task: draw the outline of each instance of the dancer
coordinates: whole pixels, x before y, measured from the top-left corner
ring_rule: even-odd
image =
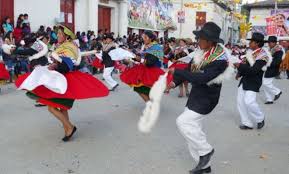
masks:
[[[108,83],[111,88],[110,91],[114,91],[119,85],[112,77],[112,73],[114,69],[115,62],[112,60],[109,54],[110,51],[114,49],[116,49],[116,44],[114,43],[114,39],[112,35],[110,34],[109,34],[105,36],[103,40],[104,40],[102,56],[102,63],[104,64],[103,77],[107,83]]]
[[[91,75],[74,70],[74,67],[80,64],[81,58],[79,54],[78,49],[71,41],[76,37],[71,30],[64,26],[60,25],[58,28],[58,46],[52,54],[53,63],[49,65],[49,68],[40,66],[35,68],[31,74],[27,74],[20,76],[15,85],[20,89],[28,90],[27,95],[31,98],[36,100],[39,102],[48,106],[48,111],[56,117],[63,125],[65,136],[61,139],[65,142],[69,141],[76,131],[77,129],[71,122],[69,118],[68,110],[72,108],[75,99],[82,99],[107,96],[109,92],[107,88],[99,81]]]
[[[192,71],[176,69],[173,68],[168,71],[174,75],[174,80],[168,86],[168,88],[174,88],[185,81],[187,81],[192,84],[192,88],[186,106],[185,110],[176,120],[177,125],[181,133],[187,141],[190,153],[195,161],[199,161],[196,167],[191,170],[189,174],[199,174],[211,172],[211,168],[209,163],[214,151],[213,147],[207,142],[206,136],[202,129],[202,125],[201,123],[203,119],[208,114],[215,108],[218,103],[222,86],[222,81],[228,76],[234,72],[233,67],[229,66],[229,56],[223,45],[218,44],[223,41],[219,38],[221,32],[221,28],[213,22],[207,22],[200,31],[195,31],[193,32],[199,40],[198,43],[200,48],[193,58]]]
[[[187,69],[189,68],[189,64],[181,61],[182,60],[178,60],[185,57],[189,55],[186,52],[182,51],[183,52],[179,52],[176,56],[175,54],[174,59],[172,59],[173,64],[170,66],[169,67],[169,68],[182,69]],[[188,98],[189,95],[188,84],[187,80],[186,82],[183,83],[179,85],[179,92],[180,90],[178,97],[180,98],[184,97],[184,92]],[[173,80],[173,76],[171,75],[172,74],[168,75],[168,83],[172,81]],[[168,92],[170,91],[165,91]]]
[[[273,81],[276,76],[278,76],[279,72],[280,65],[282,62],[282,58],[284,55],[285,54],[283,48],[278,44],[277,43],[277,37],[275,36],[270,36],[268,39],[268,44],[270,48],[273,59],[271,64],[270,66],[265,73],[263,80],[263,84],[265,96],[266,96],[266,100],[265,104],[273,104],[273,99],[274,101],[278,100],[282,93],[281,90],[274,86]]]
[[[287,80],[288,78],[289,80],[289,50],[287,50],[285,54],[285,57],[282,61],[281,65],[280,66],[280,70],[282,74],[283,72],[287,75],[285,75]],[[288,48],[282,47],[286,50]],[[287,41],[282,41],[285,42],[289,42]],[[280,77],[279,78],[280,80]]]
[[[37,66],[44,66],[48,64],[48,60],[46,56],[48,53],[48,46],[47,46],[49,38],[48,35],[43,34],[38,36],[38,38],[37,39],[37,35],[33,33],[31,33],[24,37],[25,48],[18,48],[12,53],[14,54],[24,56],[29,56],[28,58],[30,67],[30,71],[34,71],[32,70]],[[36,101],[35,106],[37,107],[41,107],[46,106]]]
[[[145,102],[149,101],[149,95],[150,89],[153,85],[155,81],[157,81],[160,75],[164,74],[164,71],[160,68],[161,64],[160,58],[161,60],[164,56],[163,50],[161,46],[154,40],[156,40],[156,36],[153,32],[149,31],[145,31],[143,35],[144,45],[144,49],[140,56],[138,56],[135,60],[139,62],[139,64],[137,64],[131,68],[126,70],[120,75],[120,79],[125,83],[134,88],[134,91],[138,93]]]
[[[265,69],[266,72],[266,66],[269,66],[272,59],[270,53],[263,49],[264,43],[264,35],[256,32],[252,34],[252,38],[247,40],[251,40],[249,46],[251,50],[248,50],[246,56],[246,63],[234,63],[235,66],[238,70],[238,74],[241,79],[239,84],[237,100],[237,104],[241,119],[241,125],[238,127],[243,130],[253,129],[254,124],[253,124],[252,120],[257,123],[257,128],[260,129],[264,127],[265,123],[265,117],[258,104],[256,100],[256,95],[259,91],[262,84],[262,80]]]
[[[4,80],[8,80],[10,77],[9,73],[6,68],[1,55],[0,56],[0,81]],[[0,94],[1,92],[1,85],[0,87]]]

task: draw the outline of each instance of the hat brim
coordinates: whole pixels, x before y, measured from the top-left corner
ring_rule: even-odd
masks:
[[[279,41],[273,40],[275,41],[271,40],[266,40],[263,42],[268,43],[277,43]]]
[[[247,39],[245,40],[258,42],[265,43],[269,42],[266,40],[261,40],[251,39]]]
[[[196,37],[201,38],[203,38],[209,41],[212,41],[218,43],[223,43],[224,41],[222,39],[218,38],[212,38],[207,35],[203,32],[202,31],[202,30],[197,31],[196,29],[194,32],[193,30],[193,33]]]
[[[64,30],[64,34],[65,34],[69,36],[71,36],[69,37],[73,40],[76,39],[76,35],[75,35],[73,31],[72,33],[72,30],[67,27],[63,25],[59,24],[58,27],[62,27]]]

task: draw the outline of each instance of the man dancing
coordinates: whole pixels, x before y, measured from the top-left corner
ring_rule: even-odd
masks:
[[[277,37],[275,36],[270,36],[268,39],[268,44],[270,48],[271,53],[273,58],[272,62],[270,66],[265,73],[263,80],[263,85],[266,98],[266,100],[265,104],[273,104],[273,100],[274,101],[278,100],[282,93],[281,90],[274,86],[273,81],[276,76],[278,76],[279,72],[280,65],[282,62],[282,58],[284,54],[283,47],[278,44],[277,43]]]
[[[222,86],[222,80],[226,77],[226,73],[230,73],[228,60],[229,56],[225,50],[224,45],[218,44],[223,41],[219,38],[221,31],[220,27],[212,22],[207,22],[200,31],[195,31],[193,32],[198,39],[198,43],[201,50],[198,51],[201,53],[196,53],[191,67],[191,71],[171,68],[168,72],[173,74],[174,80],[168,86],[168,88],[173,88],[181,84],[185,81],[192,83],[192,88],[186,106],[185,110],[176,120],[177,125],[181,133],[187,141],[191,156],[197,161],[199,161],[196,167],[190,171],[190,174],[194,174],[211,173],[211,168],[209,163],[214,151],[213,147],[207,142],[205,133],[202,130],[202,119],[213,110],[218,103]]]
[[[264,127],[265,123],[265,119],[264,115],[259,106],[256,100],[256,94],[258,93],[262,83],[263,74],[270,62],[271,57],[269,53],[262,48],[264,45],[264,35],[260,33],[253,33],[251,37],[249,46],[251,50],[247,50],[246,59],[244,63],[237,63],[233,65],[238,69],[238,73],[239,77],[242,77],[239,84],[237,100],[237,104],[238,108],[241,118],[241,125],[238,127],[243,130],[253,129],[253,121],[257,123],[257,128],[260,129]]]

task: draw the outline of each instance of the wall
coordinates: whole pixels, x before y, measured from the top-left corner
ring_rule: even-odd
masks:
[[[39,27],[41,25],[49,26],[51,27],[56,24],[55,21],[56,18],[59,18],[60,14],[60,0],[14,0],[14,12],[15,20],[16,22],[19,15],[20,14],[28,13],[29,17],[30,23],[32,31],[36,31]]]
[[[113,1],[110,0],[109,3],[110,4],[105,4],[99,3],[99,5],[107,7],[110,7],[111,9],[111,32],[114,32],[116,35],[117,37],[118,33],[118,26],[119,28],[118,24],[120,23],[118,23],[120,15],[119,17],[119,10],[118,8],[119,6],[117,2]],[[126,27],[128,26],[123,26]]]
[[[173,19],[177,24],[178,29],[177,30],[172,32],[171,30],[169,33],[169,37],[184,38],[190,38],[194,39],[195,36],[193,35],[192,31],[196,30],[196,12],[206,12],[206,22],[213,21],[222,28],[223,31],[221,37],[225,37],[225,34],[227,31],[228,24],[226,24],[224,18],[225,20],[226,15],[225,11],[220,7],[211,1],[207,0],[208,1],[200,1],[184,0],[184,5],[185,3],[198,2],[207,2],[207,6],[203,6],[199,9],[186,7],[182,7],[185,12],[185,23],[181,24],[177,23],[178,19],[177,18],[177,12],[181,9],[181,5],[180,1],[175,1],[174,4],[174,14]],[[223,39],[227,40],[227,38]]]
[[[87,31],[88,29],[88,17],[86,17],[88,14],[88,4],[87,0],[79,0],[75,1],[75,31]],[[97,13],[98,12],[95,12],[95,16]]]

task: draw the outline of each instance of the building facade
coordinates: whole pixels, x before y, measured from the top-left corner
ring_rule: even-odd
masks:
[[[133,15],[139,18],[139,14],[131,14],[131,11],[141,13],[138,7],[132,7],[132,3],[139,3],[143,6],[143,10],[147,9],[149,4],[142,3],[145,1],[131,0],[24,0],[0,0],[1,19],[6,15],[12,17],[16,21],[19,14],[28,13],[32,29],[34,31],[38,29],[40,25],[48,26],[52,26],[58,23],[62,23],[65,24],[76,31],[85,31],[89,30],[98,31],[99,29],[108,30],[115,33],[120,36],[130,33],[135,33],[140,34],[147,28],[145,27],[132,26],[128,16]],[[191,38],[193,37],[192,31],[201,28],[207,21],[215,21],[222,29],[222,39],[226,42],[237,42],[238,38],[238,24],[232,17],[229,11],[232,11],[232,8],[213,0],[168,0],[166,1],[159,1],[157,9],[153,7],[153,14],[148,20],[156,20],[160,21],[159,17],[165,20],[171,20],[170,22],[175,26],[173,30],[172,27],[163,29],[151,29],[157,31],[160,37],[164,36],[180,38],[180,37]],[[154,14],[160,15],[157,19]],[[168,13],[167,17],[164,13]]]
[[[248,37],[250,37],[251,33],[254,32],[260,32],[264,34],[265,35],[278,35],[278,33],[271,32],[272,28],[275,30],[276,26],[273,25],[276,25],[274,16],[279,14],[283,14],[284,16],[284,20],[285,24],[287,19],[288,22],[289,12],[289,2],[287,1],[282,1],[275,4],[276,0],[267,0],[265,1],[246,4],[242,7],[249,11],[249,22],[250,22],[252,26],[252,30],[248,33]],[[288,24],[287,27],[289,26]]]
[[[183,0],[182,3],[179,1],[174,2],[175,6],[175,13],[181,9],[185,14],[185,23],[178,23],[178,30],[169,33],[171,36],[180,37],[192,37],[192,31],[200,29],[206,22],[212,21],[216,23],[222,30],[221,37],[225,43],[231,42],[232,43],[236,43],[239,38],[239,24],[234,18],[230,12],[234,11],[234,6],[229,7],[223,4],[216,1],[208,0]],[[178,21],[176,14],[174,21]]]

